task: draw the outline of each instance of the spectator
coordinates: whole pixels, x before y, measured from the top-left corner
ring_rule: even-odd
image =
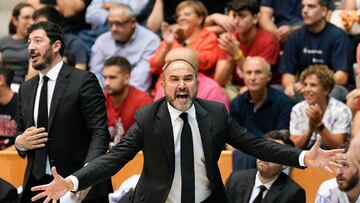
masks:
[[[77,35],[70,33],[65,33],[64,35],[65,45],[64,56],[65,54],[67,64],[73,66],[77,68],[85,70],[87,64],[88,58],[86,54],[86,51],[84,43],[81,40]],[[49,21],[53,23],[58,24],[63,27],[63,23],[59,12],[52,6],[47,5],[37,10],[36,9],[33,15],[33,18],[35,22],[44,21]]]
[[[227,180],[225,186],[231,202],[242,203],[284,203],[306,203],[305,190],[282,171],[284,167],[283,165],[264,161],[257,159],[256,163],[257,169],[252,169],[243,171],[233,172]],[[286,145],[294,146],[292,142],[282,133],[279,131],[271,131],[264,135],[265,138]],[[265,187],[264,192],[260,187]]]
[[[243,65],[247,56],[260,56],[267,60],[270,65],[275,65],[279,55],[279,43],[273,34],[261,29],[257,28],[259,7],[256,0],[232,0],[228,6],[230,19],[235,23],[235,32],[231,33],[227,32],[220,35],[219,44],[220,47],[223,51],[218,62],[214,79],[219,82],[219,84],[223,86],[227,84],[232,76],[232,84],[239,86],[243,86]],[[277,76],[277,72],[273,69],[273,81],[279,80],[279,76]],[[246,87],[239,92],[246,92]]]
[[[104,66],[103,70],[104,84],[104,90],[109,129],[112,140],[115,144],[125,135],[127,131],[132,125],[134,123],[135,111],[143,106],[152,102],[152,98],[146,93],[130,85],[129,84],[131,67],[128,61],[123,57],[118,56],[114,56],[106,60]]]
[[[0,150],[1,150],[15,143],[15,137],[17,130],[17,126],[16,122],[17,118],[17,103],[18,101],[17,94],[13,92],[10,88],[14,74],[14,71],[8,68],[0,67]]]
[[[358,134],[360,133],[360,100],[358,97],[357,101],[356,112],[354,115],[353,123],[352,128],[352,137],[353,137]]]
[[[322,138],[322,147],[328,149],[333,149],[337,148],[346,141],[349,137],[351,130],[352,115],[350,110],[346,105],[332,97],[329,97],[329,94],[334,85],[334,73],[324,65],[313,65],[302,72],[300,80],[304,86],[304,100],[293,107],[290,120],[290,137],[297,147],[304,149],[309,149],[314,143],[316,139],[316,134],[320,134]]]
[[[302,13],[304,25],[290,36],[285,46],[280,62],[279,72],[283,73],[282,84],[285,89],[285,93],[290,97],[295,99],[297,94],[302,94],[303,86],[297,80],[296,75],[301,73],[306,68],[310,65],[317,64],[322,64],[326,65],[335,72],[334,77],[336,86],[332,91],[330,95],[341,101],[345,101],[345,97],[348,91],[345,87],[350,83],[352,83],[353,50],[351,42],[346,32],[326,21],[327,7],[327,0],[302,0]]]
[[[197,73],[198,79],[198,84],[197,97],[208,100],[216,101],[224,104],[227,110],[229,110],[229,103],[225,94],[222,88],[212,79],[200,72]],[[192,63],[194,67],[198,67],[199,61],[198,56],[196,51],[190,48],[186,48],[182,47],[183,48],[176,48],[171,50],[166,56],[165,61],[166,63],[176,59],[184,59]],[[164,90],[159,87],[155,93],[155,100],[156,100],[164,96]]]
[[[303,24],[301,12],[301,0],[294,0],[290,1],[286,0],[262,0],[260,8],[260,16],[259,23],[260,27],[270,32],[274,33],[281,42],[284,42],[291,33],[300,28]],[[335,6],[333,0],[328,0],[328,6],[329,10],[333,10],[335,9]],[[328,11],[327,15],[327,19],[329,19],[331,15],[330,11]]]
[[[12,11],[12,17],[9,24],[9,35],[0,39],[0,63],[12,69],[15,73],[13,83],[20,84],[24,81],[27,73],[28,68],[29,58],[27,51],[27,38],[26,40],[27,29],[33,22],[32,17],[34,10],[30,4],[25,3],[21,2],[16,5]]]
[[[249,130],[249,131],[257,136],[261,137],[266,133],[272,130],[279,130],[285,135],[289,136],[289,125],[291,109],[293,105],[293,103],[286,95],[279,91],[272,88],[268,84],[271,78],[270,65],[263,57],[252,57],[245,60],[243,67],[244,77],[244,82],[248,90],[244,93],[239,95],[232,100],[230,110],[230,116],[237,122]],[[233,170],[242,170],[256,167],[256,158],[237,150],[233,152]]]
[[[345,203],[350,203],[360,202],[359,190],[360,186],[359,177],[359,169],[350,163],[349,160],[344,160],[339,163],[342,167],[338,167],[336,170],[336,177],[326,181],[321,184],[316,197],[315,203],[330,203],[334,202]],[[347,141],[341,148],[345,149],[345,153],[347,152],[349,145]]]
[[[113,56],[123,56],[131,63],[131,72],[130,85],[131,85],[141,90],[145,91],[149,90],[151,82],[150,71],[150,65],[149,61],[155,51],[159,47],[160,39],[153,33],[137,23],[133,12],[129,6],[124,4],[118,4],[117,6],[112,8],[109,13],[108,20],[110,31],[103,34],[98,38],[92,48],[92,54],[89,65],[91,70],[98,78],[102,87],[103,85],[102,69],[103,69],[105,60]]]
[[[213,33],[208,31],[204,26],[205,19],[207,15],[207,11],[204,5],[199,1],[183,1],[176,7],[177,24],[171,25],[164,22],[162,25],[162,34],[163,40],[159,48],[151,59],[151,71],[155,76],[159,75],[158,79],[155,85],[155,92],[163,88],[161,87],[162,75],[162,68],[165,63],[165,55],[172,49],[182,47],[189,47],[193,49],[197,52],[199,59],[199,63],[198,70],[207,76],[213,78],[216,63],[218,56],[218,47],[217,36]]]

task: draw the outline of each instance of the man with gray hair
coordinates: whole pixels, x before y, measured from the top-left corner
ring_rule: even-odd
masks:
[[[102,71],[105,60],[113,56],[121,56],[126,58],[131,64],[131,72],[130,85],[134,86],[141,90],[146,91],[149,89],[151,83],[150,66],[149,61],[155,50],[159,47],[160,41],[158,36],[137,23],[132,9],[127,4],[119,4],[111,9],[107,18],[110,31],[103,34],[97,39],[91,50],[92,53],[89,65],[90,67],[90,71],[94,73],[99,80],[101,86],[103,86],[104,78],[103,80]]]

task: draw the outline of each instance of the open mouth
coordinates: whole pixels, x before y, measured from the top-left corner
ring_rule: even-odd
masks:
[[[30,55],[31,60],[34,61],[40,56],[40,54],[33,52],[31,52]]]
[[[184,93],[182,94],[177,94],[176,97],[178,99],[187,99],[188,98],[188,94]]]

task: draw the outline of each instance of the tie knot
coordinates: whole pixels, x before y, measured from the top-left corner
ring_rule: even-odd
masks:
[[[43,83],[47,83],[49,79],[49,76],[48,78],[45,74],[43,77]]]
[[[259,188],[261,193],[265,191],[266,190],[268,189],[263,185],[260,185]]]
[[[179,116],[184,122],[188,120],[188,113],[184,112],[179,115]]]

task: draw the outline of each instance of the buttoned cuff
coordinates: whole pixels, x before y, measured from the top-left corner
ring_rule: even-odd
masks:
[[[304,152],[303,150],[299,156],[299,165],[303,167],[306,167],[304,161],[305,163],[305,156],[308,151],[309,150],[304,150]]]
[[[71,191],[74,192],[78,191],[79,183],[79,182],[78,178],[73,175],[71,175],[66,178],[68,178],[72,181],[73,185],[73,189],[72,187]]]

